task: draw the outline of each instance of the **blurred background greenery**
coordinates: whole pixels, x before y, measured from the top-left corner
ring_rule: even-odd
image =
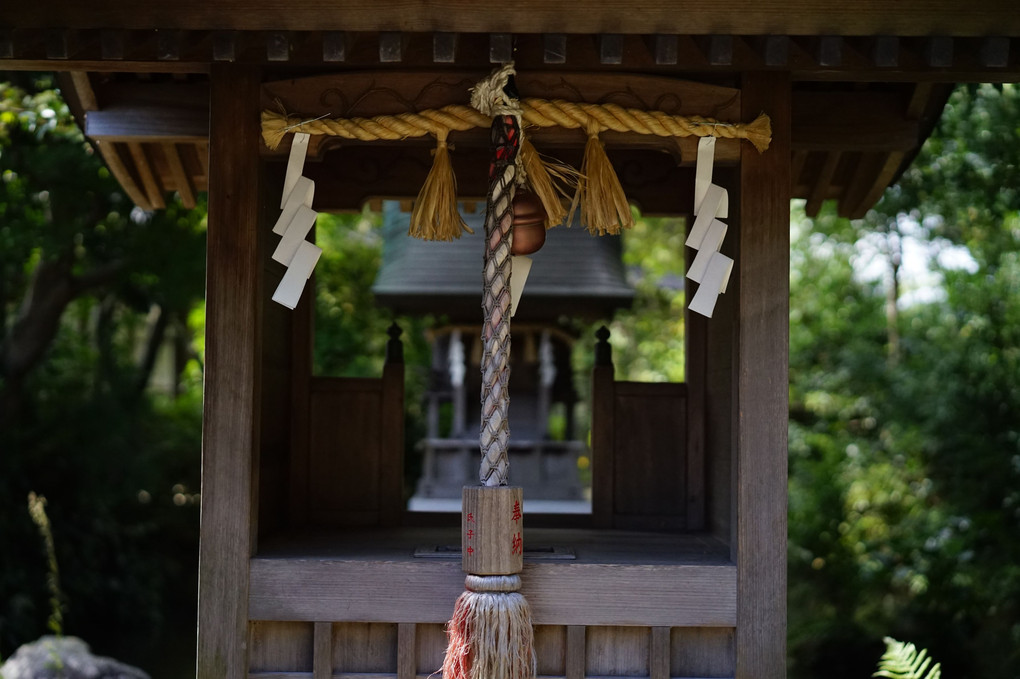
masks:
[[[869,677],[888,634],[933,650],[949,677],[1020,677],[1020,91],[1010,85],[961,87],[953,94],[940,125],[913,165],[864,220],[850,222],[825,211],[813,221],[793,204],[791,286],[789,550],[789,651],[791,677]],[[96,651],[136,664],[158,679],[193,675],[199,496],[205,213],[178,205],[150,214],[133,207],[81,134],[47,74],[6,74],[0,77],[0,586],[0,655],[44,633],[49,615],[45,550],[26,509],[30,490],[46,496],[61,570],[65,632],[84,637]],[[320,218],[316,370],[321,374],[376,375],[381,367],[388,312],[376,308],[369,290],[381,257],[377,216],[368,213]],[[683,380],[683,220],[642,220],[625,238],[625,261],[638,294],[633,309],[618,314],[611,325],[619,379]],[[428,374],[427,319],[402,319],[408,355],[408,438],[421,429],[420,393]],[[579,391],[586,394],[591,342],[583,341],[574,359]]]

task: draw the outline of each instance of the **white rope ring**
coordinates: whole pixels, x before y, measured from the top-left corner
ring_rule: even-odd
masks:
[[[519,575],[505,575],[485,576],[469,575],[465,577],[465,587],[468,591],[477,592],[511,593],[520,591],[521,587],[521,579]]]

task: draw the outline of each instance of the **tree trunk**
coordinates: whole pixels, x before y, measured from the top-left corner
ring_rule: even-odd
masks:
[[[50,345],[59,327],[59,322],[65,308],[76,295],[74,278],[72,274],[73,257],[67,254],[53,260],[43,260],[36,268],[28,291],[20,307],[18,315],[0,346],[0,368],[7,379],[18,380],[28,373],[38,362]]]
[[[900,289],[900,271],[902,260],[902,242],[898,233],[890,233],[887,238],[889,271],[889,279],[886,288],[886,296],[885,311],[887,327],[887,349],[889,362],[894,364],[899,360],[900,350],[900,335],[898,325],[898,301]]]
[[[170,315],[167,310],[157,304],[153,304],[149,317],[148,330],[144,352],[138,367],[135,388],[138,393],[144,392],[149,382],[157,360],[159,351],[163,343]],[[176,396],[176,384],[174,390]]]
[[[112,280],[122,269],[122,262],[111,262],[84,275],[77,277],[72,274],[74,259],[72,254],[66,253],[55,259],[43,259],[34,272],[29,289],[20,306],[17,317],[0,345],[0,371],[9,385],[18,382],[38,364],[50,346],[60,326],[60,321],[64,311],[70,302],[91,288]]]

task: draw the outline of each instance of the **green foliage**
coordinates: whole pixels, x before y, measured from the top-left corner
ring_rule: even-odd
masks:
[[[684,376],[684,286],[686,221],[678,218],[649,218],[636,215],[635,226],[623,235],[623,259],[636,292],[633,307],[618,312],[608,327],[612,333],[613,357],[617,378],[622,380],[683,382]],[[586,338],[593,338],[593,333],[588,333]]]
[[[156,214],[134,209],[77,128],[48,75],[22,75],[0,85],[0,452],[0,529],[5,553],[18,556],[0,568],[0,653],[7,655],[22,643],[36,638],[47,628],[49,563],[60,561],[64,632],[86,636],[98,651],[153,668],[151,654],[172,629],[193,629],[197,554],[201,397],[200,348],[192,343],[191,313],[204,294],[205,210],[187,211],[177,203]],[[48,497],[53,552],[40,551],[38,536],[22,502],[31,490]],[[166,386],[151,390],[156,378]]]
[[[846,222],[827,212],[814,220],[795,219],[791,273],[789,642],[791,677],[860,676],[875,640],[889,630],[941,650],[942,662],[955,677],[1016,677],[1020,670],[1020,453],[1020,203],[1015,184],[1020,147],[1020,89],[1008,86],[960,88],[953,94],[941,124],[904,177],[862,222]],[[937,294],[905,304],[901,298],[894,314],[886,306],[894,260],[911,237],[929,251]],[[866,252],[886,263],[886,277],[876,283],[863,278],[862,243],[876,243]],[[965,248],[974,260],[964,268],[948,268],[938,256],[952,246]]]
[[[63,597],[59,582],[59,570],[51,526],[45,510],[46,501],[45,497],[37,496],[33,491],[28,494],[28,510],[34,524],[35,523],[44,542],[47,556],[47,585],[50,592],[50,615],[46,626],[57,636],[62,635],[63,625]]]
[[[316,337],[314,345],[314,372],[321,375],[372,377],[381,374],[387,336],[385,330],[391,320],[386,311],[376,306],[370,289],[381,262],[382,241],[379,232],[379,215],[368,212],[360,214],[321,215],[317,221],[316,240],[323,251],[316,269]]]
[[[879,663],[879,669],[871,676],[878,677],[885,677],[889,679],[941,679],[941,667],[938,662],[931,666],[932,658],[927,655],[927,650],[918,651],[912,643],[901,642],[889,637],[885,637],[886,651]]]

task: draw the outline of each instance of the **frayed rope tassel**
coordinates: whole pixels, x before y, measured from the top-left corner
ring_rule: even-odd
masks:
[[[474,233],[464,221],[458,210],[457,199],[457,184],[450,157],[446,130],[437,133],[437,146],[434,153],[433,165],[415,202],[410,220],[409,235],[423,240],[450,241],[461,236],[463,232]]]
[[[634,222],[629,203],[614,169],[598,136],[597,125],[588,128],[588,140],[585,148],[581,172],[581,179],[575,202],[580,204],[580,222],[592,235],[619,234],[622,228],[632,228]]]
[[[452,619],[446,628],[449,642],[442,670],[443,679],[533,679],[536,675],[536,663],[531,613],[527,600],[519,591],[522,582],[518,575],[500,576],[482,576],[468,575],[465,580],[466,591],[457,599]]]
[[[542,202],[546,215],[545,225],[547,229],[564,223],[568,215],[568,211],[564,206],[564,200],[569,201],[576,192],[580,179],[580,173],[573,168],[560,162],[543,158],[526,137],[522,142],[520,151],[527,184]]]

